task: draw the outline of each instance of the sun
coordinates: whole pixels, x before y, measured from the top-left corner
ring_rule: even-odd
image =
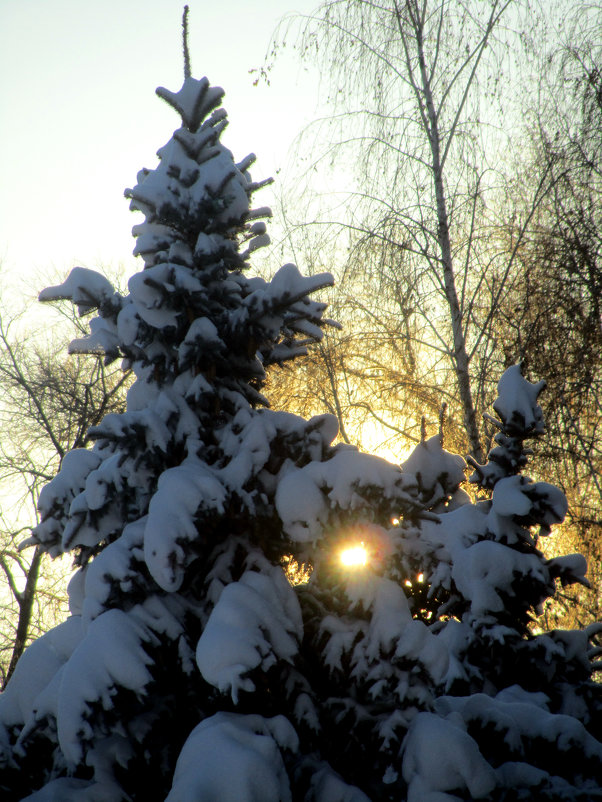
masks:
[[[368,553],[363,543],[359,543],[345,547],[340,551],[339,559],[343,566],[350,568],[362,567],[366,565],[368,558]]]

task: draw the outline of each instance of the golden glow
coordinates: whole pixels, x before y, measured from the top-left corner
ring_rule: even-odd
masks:
[[[340,562],[346,567],[353,568],[365,566],[367,562],[368,556],[367,551],[363,543],[344,548],[340,553]]]
[[[284,555],[280,561],[284,569],[287,578],[290,584],[294,586],[307,584],[311,575],[312,569],[308,564],[304,563],[299,564],[294,558],[293,555]]]

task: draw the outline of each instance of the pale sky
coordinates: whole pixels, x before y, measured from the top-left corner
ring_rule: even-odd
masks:
[[[156,166],[156,153],[178,125],[177,115],[153,93],[159,84],[176,91],[182,84],[181,17],[184,3],[179,0],[0,0],[0,258],[3,275],[31,276],[54,269],[66,274],[75,264],[89,267],[124,262],[129,273],[134,270],[132,228],[136,220],[123,196],[124,188],[134,186],[139,168]],[[285,54],[270,82],[254,87],[250,69],[262,66],[272,32],[284,14],[313,11],[318,0],[262,0],[261,4],[242,0],[190,0],[190,49],[193,75],[223,86],[230,125],[223,139],[237,160],[254,151],[259,160],[252,172],[254,180],[272,175],[285,164],[291,143],[303,125],[315,115],[316,80]],[[270,189],[255,197],[257,205],[271,204]]]

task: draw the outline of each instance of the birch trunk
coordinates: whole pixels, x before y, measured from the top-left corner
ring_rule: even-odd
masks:
[[[469,441],[471,456],[481,464],[484,460],[484,456],[480,438],[476,412],[472,395],[469,370],[470,362],[467,350],[461,311],[457,293],[453,263],[441,154],[441,140],[436,109],[425,61],[423,34],[420,21],[415,19],[415,27],[421,85],[420,90],[424,100],[427,128],[432,161],[432,172],[435,190],[437,217],[437,238],[441,257],[446,301],[449,307],[453,340],[453,351],[450,355],[453,364],[463,411],[464,423]]]

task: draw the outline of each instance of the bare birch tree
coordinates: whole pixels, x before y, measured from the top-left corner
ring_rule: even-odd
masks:
[[[398,320],[395,336],[414,356],[419,351],[424,386],[438,386],[443,400],[460,410],[470,455],[478,462],[483,458],[484,446],[480,412],[490,400],[486,396],[493,383],[487,368],[495,347],[494,312],[510,285],[515,257],[532,217],[552,183],[551,175],[544,172],[536,183],[524,188],[525,213],[510,249],[500,234],[503,225],[495,213],[506,188],[504,160],[514,145],[503,120],[519,110],[508,84],[518,85],[519,67],[515,62],[526,5],[518,0],[329,0],[304,25],[299,47],[304,58],[319,63],[326,94],[326,114],[304,134],[306,145],[310,143],[308,182],[317,174],[326,183],[329,198],[339,188],[338,207],[345,210],[338,218],[317,208],[315,182],[310,187],[315,221],[342,232],[338,248],[347,248],[339,288],[351,299],[365,298],[364,306],[386,310]],[[323,177],[329,166],[335,167],[327,179]]]

